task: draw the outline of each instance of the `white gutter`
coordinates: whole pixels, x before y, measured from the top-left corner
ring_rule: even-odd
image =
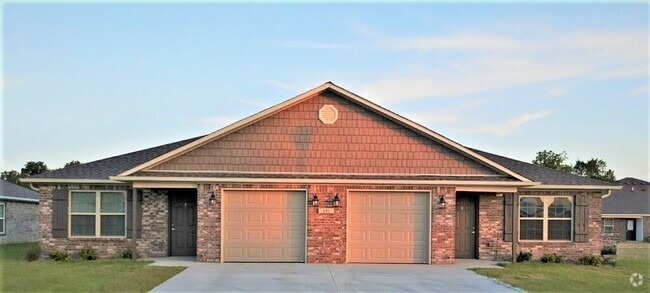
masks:
[[[116,181],[112,180],[100,179],[61,179],[39,178],[24,178],[19,180],[22,182],[29,183],[66,183],[89,184],[123,184],[123,182]]]
[[[30,199],[17,197],[5,196],[0,196],[0,200],[15,201],[22,202],[39,203],[39,200],[37,199]]]

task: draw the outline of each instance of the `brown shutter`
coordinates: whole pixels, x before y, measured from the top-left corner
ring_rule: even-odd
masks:
[[[127,190],[127,208],[126,206],[127,213],[127,238],[132,238],[132,229],[133,225],[132,220],[132,210],[133,204],[132,202],[133,194],[132,190]],[[141,239],[142,233],[142,228],[141,230],[142,220],[142,194],[139,194],[137,198],[138,198],[137,213],[137,237]]]
[[[588,242],[588,233],[589,211],[589,196],[585,194],[580,194],[575,196],[575,220],[574,235],[575,233],[574,241],[577,242],[584,243]]]
[[[508,242],[512,241],[513,237],[512,225],[513,221],[513,201],[514,197],[512,193],[505,193],[504,196],[504,231],[503,240]]]
[[[52,238],[67,238],[68,234],[68,189],[54,189],[52,192]]]

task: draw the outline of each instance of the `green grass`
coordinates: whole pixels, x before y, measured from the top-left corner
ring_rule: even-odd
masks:
[[[148,291],[185,269],[184,267],[159,267],[147,266],[150,262],[119,259],[87,261],[75,260],[63,262],[56,262],[49,260],[44,261],[26,262],[25,257],[26,251],[31,247],[37,245],[33,243],[22,244],[0,245],[0,292],[7,292],[124,292],[143,292]]]
[[[504,269],[494,269],[478,268],[472,270],[482,275],[497,279],[514,287],[521,288],[528,292],[650,292],[650,260],[635,258],[619,258],[615,267],[606,265],[597,267],[567,263],[559,264],[548,264],[537,262],[507,264]],[[638,287],[633,287],[629,281],[630,277],[634,272],[644,275],[644,283]]]

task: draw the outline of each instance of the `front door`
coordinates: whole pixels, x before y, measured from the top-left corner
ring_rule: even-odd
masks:
[[[476,205],[473,197],[468,196],[458,195],[456,203],[456,228],[455,232],[456,252],[456,258],[465,259],[476,259]]]
[[[196,190],[184,190],[170,191],[170,256],[192,256],[196,255],[196,234],[197,212],[196,208],[197,204]]]
[[[629,241],[636,241],[636,220],[634,219],[627,219],[626,222],[626,240]]]

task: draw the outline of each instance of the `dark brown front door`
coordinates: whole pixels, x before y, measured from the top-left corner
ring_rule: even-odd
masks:
[[[636,241],[636,220],[634,219],[627,219],[626,222],[626,240],[629,241]]]
[[[196,255],[196,225],[197,221],[196,217],[197,213],[196,208],[196,190],[177,190],[169,192],[170,200],[170,256],[192,256]]]
[[[476,258],[476,205],[473,197],[458,195],[456,203],[456,228],[455,232],[456,252],[456,258],[460,258],[471,259]]]

